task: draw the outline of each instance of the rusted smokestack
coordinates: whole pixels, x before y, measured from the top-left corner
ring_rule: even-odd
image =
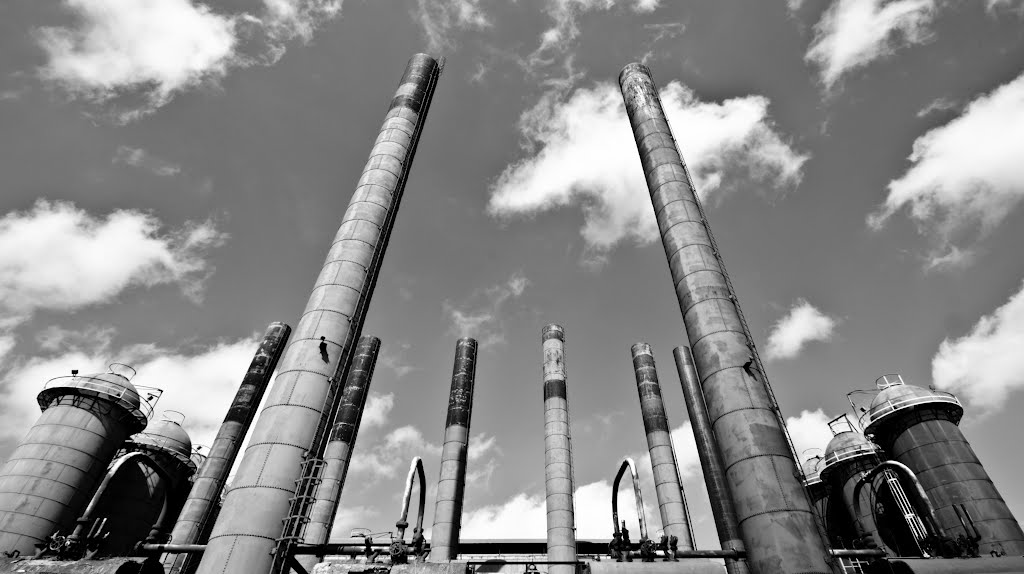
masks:
[[[647,343],[639,342],[632,346],[631,351],[642,416],[651,459],[652,470],[663,528],[666,535],[677,536],[680,550],[692,550],[694,546],[686,508],[685,500],[676,463],[676,457],[670,434],[670,426],[668,422],[651,347]]]
[[[340,382],[335,378],[345,371],[363,323],[433,92],[441,69],[435,60],[424,54],[417,54],[410,60],[328,254],[291,341],[282,358],[279,375],[271,389],[266,406],[258,420],[234,482],[227,495],[199,567],[198,574],[266,574],[273,564],[276,541],[282,537],[282,519],[288,528],[297,528],[302,518],[289,515],[298,482],[316,482],[311,466],[325,441],[319,430],[328,426],[326,422],[336,405],[328,400]]]
[[[324,466],[304,534],[303,543],[308,544],[324,544],[328,542],[352,455],[381,343],[379,338],[371,336],[361,336],[357,345],[343,389],[338,411],[323,458]],[[309,572],[319,560],[315,554],[297,557],[300,564]]]
[[[269,325],[212,444],[207,457],[197,473],[192,487],[172,531],[171,541],[175,544],[197,544],[201,534],[214,512],[215,502],[219,500],[229,472],[234,463],[244,438],[255,416],[257,407],[261,401],[291,332],[291,328],[284,323],[274,322]],[[164,559],[164,564],[172,574],[181,571],[191,556],[187,554],[167,554]]]
[[[457,342],[441,460],[431,543],[430,560],[437,562],[452,560],[457,557],[464,495],[468,448],[478,345],[476,339],[462,338]]]
[[[569,414],[568,410],[564,344],[565,340],[564,330],[560,325],[551,324],[542,329],[543,365],[543,387],[545,422],[545,471],[548,560],[552,562],[573,562],[577,561],[574,513],[574,484]],[[574,574],[576,569],[574,564],[551,564],[548,569],[549,574]]]
[[[711,508],[722,549],[743,551],[744,547],[736,517],[736,512],[726,479],[717,441],[714,435],[697,374],[689,347],[681,346],[674,349],[674,356],[693,433],[710,501]],[[745,559],[725,559],[728,574],[747,574],[749,570]]]
[[[774,572],[832,573],[827,552],[808,500],[798,478],[799,474],[781,419],[763,373],[721,259],[663,111],[655,85],[648,68],[640,63],[626,65],[618,78],[650,193],[687,333],[690,338],[698,373],[706,373],[701,385],[716,435],[724,440],[719,445],[751,568],[759,574]]]

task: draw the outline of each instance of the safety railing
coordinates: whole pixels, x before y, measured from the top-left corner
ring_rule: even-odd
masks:
[[[939,391],[931,391],[926,394],[917,393],[911,396],[894,400],[889,400],[879,405],[874,406],[860,417],[860,425],[865,428],[869,425],[895,412],[908,409],[922,404],[939,403],[954,405],[962,410],[962,405],[958,399],[950,393]]]
[[[855,444],[853,445],[837,449],[834,451],[826,454],[821,463],[821,468],[825,468],[839,463],[843,461],[853,459],[861,456],[875,454],[880,450],[878,446],[866,444]]]
[[[152,418],[154,405],[141,397],[137,390],[126,384],[114,383],[98,377],[86,375],[56,377],[48,381],[43,388],[43,393],[60,389],[76,389],[82,394],[105,397],[112,400],[130,411],[137,411],[141,412],[142,417],[148,420]]]

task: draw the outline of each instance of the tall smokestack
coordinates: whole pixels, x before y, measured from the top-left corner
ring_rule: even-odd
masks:
[[[674,349],[674,356],[699,457],[721,546],[723,549],[743,551],[744,547],[736,517],[736,513],[726,480],[724,467],[700,386],[700,383],[689,347],[681,346]],[[749,570],[745,559],[725,559],[727,574],[747,574]]]
[[[324,544],[328,542],[352,455],[381,343],[377,337],[363,335],[358,341],[343,389],[337,418],[332,428],[323,458],[324,466],[304,534],[304,544]],[[306,570],[311,572],[318,559],[314,554],[297,557],[299,562]]]
[[[647,343],[639,342],[632,346],[631,351],[640,404],[651,460],[652,470],[663,528],[666,535],[678,537],[680,549],[691,551],[694,547],[687,514],[668,422],[651,347]]]
[[[798,478],[799,473],[783,424],[768,386],[717,249],[663,111],[654,81],[647,66],[637,63],[626,65],[618,78],[650,193],[698,373],[704,373],[703,391],[716,436],[723,438],[719,446],[751,567],[759,574],[774,572],[832,573],[824,541],[817,528],[810,504]]]
[[[457,342],[440,469],[432,534],[430,560],[437,562],[451,560],[457,558],[464,494],[468,448],[478,345],[477,340],[470,338],[462,338]]]
[[[565,335],[563,327],[552,323],[542,329],[543,367],[543,387],[545,422],[545,474],[548,560],[552,562],[573,562],[577,561],[574,513],[574,483],[569,413],[567,402],[566,372],[564,358]],[[549,574],[574,574],[576,569],[574,564],[554,564],[549,566]]]
[[[171,541],[176,544],[195,544],[214,511],[215,503],[219,499],[229,472],[234,463],[243,440],[255,416],[256,409],[262,399],[269,382],[291,332],[291,328],[284,323],[274,322],[269,325],[212,444],[208,455],[197,474],[187,498],[172,531]],[[191,556],[187,554],[168,554],[163,561],[172,574],[181,570]]]
[[[346,369],[345,358],[350,356],[363,323],[427,111],[440,70],[435,59],[419,53],[410,60],[328,254],[291,341],[281,361],[280,370],[252,436],[201,561],[197,574],[262,574],[269,571],[275,558],[270,555],[282,533],[282,519],[286,519],[309,453],[317,456],[321,419],[336,406],[327,401],[338,382],[335,377]]]

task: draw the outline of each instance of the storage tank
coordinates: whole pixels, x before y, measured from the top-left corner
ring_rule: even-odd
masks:
[[[804,475],[804,485],[808,494],[818,522],[819,527],[822,532],[827,532],[825,518],[827,516],[828,496],[828,489],[826,484],[821,480],[820,473],[820,468],[822,456],[818,455],[809,458],[805,460],[801,467]]]
[[[889,457],[909,467],[916,475],[935,508],[936,520],[945,535],[955,539],[960,535],[970,536],[972,532],[963,526],[954,505],[962,505],[980,534],[979,549],[982,556],[994,551],[1015,555],[1024,554],[1024,533],[958,426],[963,413],[962,406],[955,396],[949,393],[906,384],[900,375],[885,375],[875,381],[879,390],[862,419],[866,434],[879,444]]]
[[[881,462],[877,446],[869,441],[862,433],[853,430],[851,425],[851,429],[836,433],[826,448],[820,467],[820,478],[823,483],[831,485],[833,504],[842,504],[854,526],[855,537],[862,539],[846,541],[850,547],[863,547],[867,542],[863,537],[870,537],[876,546],[883,546],[872,513],[871,489],[862,488],[858,495],[860,499],[859,504],[854,503],[854,490],[859,480],[869,471]]]
[[[153,407],[142,399],[130,380],[136,372],[126,365],[112,364],[107,373],[59,377],[48,381],[36,399],[43,413],[0,471],[0,551],[30,556],[55,531],[70,532],[119,447],[128,435],[145,429]]]

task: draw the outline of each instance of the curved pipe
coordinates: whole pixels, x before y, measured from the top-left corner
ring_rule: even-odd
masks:
[[[69,538],[75,540],[79,539],[86,527],[92,520],[92,515],[96,510],[102,497],[105,493],[113,479],[121,469],[125,463],[135,458],[142,458],[143,462],[157,473],[163,479],[169,483],[170,479],[164,471],[143,452],[137,451],[123,455],[111,465],[82,515],[78,520],[75,529]],[[161,514],[162,518],[167,509],[167,497],[165,493],[164,508]]]
[[[425,473],[421,457],[414,457],[411,463],[406,483],[403,500],[402,512],[399,521],[395,523],[398,530],[398,539],[403,540],[408,525],[407,521],[412,490],[414,479],[418,477],[419,491],[418,512],[416,526],[420,533],[422,533],[426,497],[425,486]]]
[[[914,505],[919,513],[925,518],[924,522],[926,527],[929,531],[929,535],[937,538],[943,536],[934,515],[934,509],[923,487],[916,476],[910,468],[896,461],[890,460],[881,463],[866,473],[856,484],[853,494],[854,511],[858,516],[860,512],[860,490],[869,483],[881,472],[886,469],[891,469],[904,477],[914,486],[913,493]]]
[[[626,470],[629,469],[631,474],[636,505],[640,528],[641,539],[647,539],[647,529],[642,498],[637,471],[634,462],[631,458],[627,457],[622,462],[614,479],[612,491],[612,511],[614,527],[614,533],[619,534],[620,532],[618,514],[618,506],[617,499],[620,482]]]

